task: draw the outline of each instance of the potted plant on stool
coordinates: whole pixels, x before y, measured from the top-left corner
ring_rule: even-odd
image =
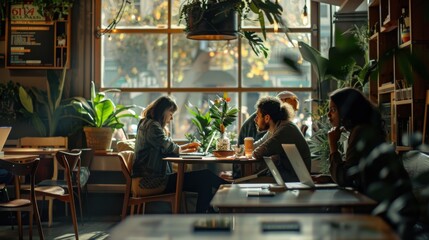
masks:
[[[78,113],[78,116],[73,116],[83,121],[88,125],[83,128],[86,136],[87,146],[97,151],[105,151],[110,148],[114,129],[120,129],[124,127],[124,124],[119,119],[129,117],[138,119],[140,117],[131,109],[139,107],[136,105],[116,105],[111,99],[106,96],[106,92],[117,91],[117,90],[102,91],[96,92],[94,82],[91,82],[91,98],[88,100],[82,97],[74,97],[71,104]]]

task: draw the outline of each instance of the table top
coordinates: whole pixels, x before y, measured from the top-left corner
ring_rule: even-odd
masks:
[[[211,202],[212,206],[218,207],[221,211],[227,209],[236,212],[279,212],[300,209],[308,211],[312,208],[316,209],[330,207],[368,207],[377,205],[375,201],[354,190],[341,188],[326,188],[316,189],[294,190],[288,190],[281,192],[276,192],[274,196],[247,197],[249,192],[269,192],[268,188],[269,184],[227,184],[220,186]]]
[[[68,149],[64,148],[21,148],[15,147],[17,148],[3,148],[3,152],[6,154],[35,154],[39,155],[48,154],[54,154],[59,151],[65,151]]]
[[[248,163],[254,163],[259,162],[261,161],[253,158],[239,157],[229,156],[231,157],[215,157],[211,156],[203,157],[197,157],[193,158],[189,156],[185,158],[181,157],[169,157],[163,158],[163,160],[176,163],[196,164],[197,163],[241,163],[239,164]]]
[[[36,155],[10,155],[6,154],[2,156],[0,156],[1,161],[2,160],[11,161],[24,161],[33,160],[38,157],[40,156]]]
[[[382,220],[378,217],[367,215],[333,214],[236,214],[197,215],[193,214],[191,215],[150,215],[130,216],[112,229],[110,236],[113,239],[155,239],[160,240],[191,239],[242,239],[251,240],[292,239],[304,239],[308,240],[315,239],[386,239],[392,240],[399,239],[392,229]],[[200,226],[209,226],[218,225],[224,228],[224,231],[207,230],[205,231],[195,231],[193,226],[197,224]]]

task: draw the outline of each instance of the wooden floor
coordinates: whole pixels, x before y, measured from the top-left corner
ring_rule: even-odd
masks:
[[[93,218],[83,224],[81,222],[79,225],[79,239],[85,240],[92,239],[107,239],[109,235],[109,230],[119,222],[121,218],[112,218],[101,217],[97,218]],[[48,228],[47,222],[43,222],[43,230],[45,238],[51,240],[55,239],[62,240],[75,239],[73,227],[70,217],[62,217],[54,222],[52,226]],[[12,230],[11,225],[2,225],[0,228],[0,239],[5,240],[19,239],[18,236],[18,230],[16,224]],[[33,225],[33,239],[39,239],[39,237],[36,225]],[[28,232],[28,224],[24,228],[24,239],[29,239]]]
[[[123,198],[123,194],[90,194],[87,201],[88,206],[84,212],[84,221],[83,224],[78,213],[78,221],[79,239],[85,240],[88,239],[108,239],[110,229],[121,221],[121,211]],[[54,202],[54,217],[52,226],[48,227],[46,206],[39,203],[39,209],[42,209],[42,226],[45,238],[48,240],[64,240],[75,239],[71,216],[65,216],[64,204],[60,202]],[[19,239],[17,226],[11,227],[11,222],[15,222],[15,214],[10,215],[8,212],[0,212],[0,240]],[[147,214],[156,213],[162,213],[171,214],[171,208],[164,203],[153,203],[147,205]],[[33,239],[39,239],[37,227],[34,223],[33,230]],[[29,239],[28,229],[28,225],[24,225],[24,239]],[[23,213],[24,222],[28,222],[28,213]]]

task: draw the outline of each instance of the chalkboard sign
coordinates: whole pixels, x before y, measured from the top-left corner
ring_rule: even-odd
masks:
[[[7,21],[6,42],[6,68],[43,68],[41,69],[62,68],[67,63],[69,47],[68,46],[69,41],[70,25],[68,20],[64,20],[46,21],[44,17],[39,14],[34,6],[26,4],[11,5],[10,13],[10,17]]]
[[[8,51],[7,58],[7,66],[27,66],[50,67],[54,67],[55,60],[54,49],[54,24],[43,24],[39,25],[34,23],[23,23],[16,21],[10,23],[8,30],[8,43],[7,47]]]

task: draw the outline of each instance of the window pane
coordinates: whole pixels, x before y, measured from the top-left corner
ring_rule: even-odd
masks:
[[[163,28],[167,27],[168,11],[168,0],[136,0],[134,1],[126,1],[130,4],[125,4],[125,9],[123,13],[122,17],[118,24],[118,28]],[[106,28],[118,14],[124,1],[114,1],[102,0],[102,27]]]
[[[167,84],[167,35],[163,34],[122,34],[111,34],[110,39],[106,36],[102,37],[102,46],[103,50],[102,61],[103,66],[102,79],[102,87],[125,87],[154,88],[165,87]]]
[[[253,52],[250,46],[247,44],[242,44],[242,57],[243,61],[242,66],[243,81],[242,85],[248,87],[311,87],[311,65],[307,62],[302,60],[299,51],[297,47],[298,41],[302,41],[310,45],[310,33],[288,33],[294,45],[288,40],[285,34],[282,33],[272,34],[267,34],[267,40],[265,44],[270,50],[270,54],[269,58],[257,57]],[[292,58],[299,66],[303,74],[298,73],[289,67],[284,62],[284,57]]]
[[[283,18],[287,27],[290,28],[303,28],[311,26],[309,21],[311,18],[310,12],[311,12],[310,0],[277,0],[283,8]],[[252,21],[247,20],[243,22],[244,27],[260,27],[259,22],[257,16],[253,13],[249,15],[249,19],[255,19]],[[303,15],[304,4],[307,8],[307,19]],[[269,21],[265,18],[266,27],[273,27],[273,25],[269,23]]]
[[[198,41],[186,39],[185,34],[174,34],[172,37],[173,48],[172,61],[172,85],[175,87],[237,87],[237,41]]]

